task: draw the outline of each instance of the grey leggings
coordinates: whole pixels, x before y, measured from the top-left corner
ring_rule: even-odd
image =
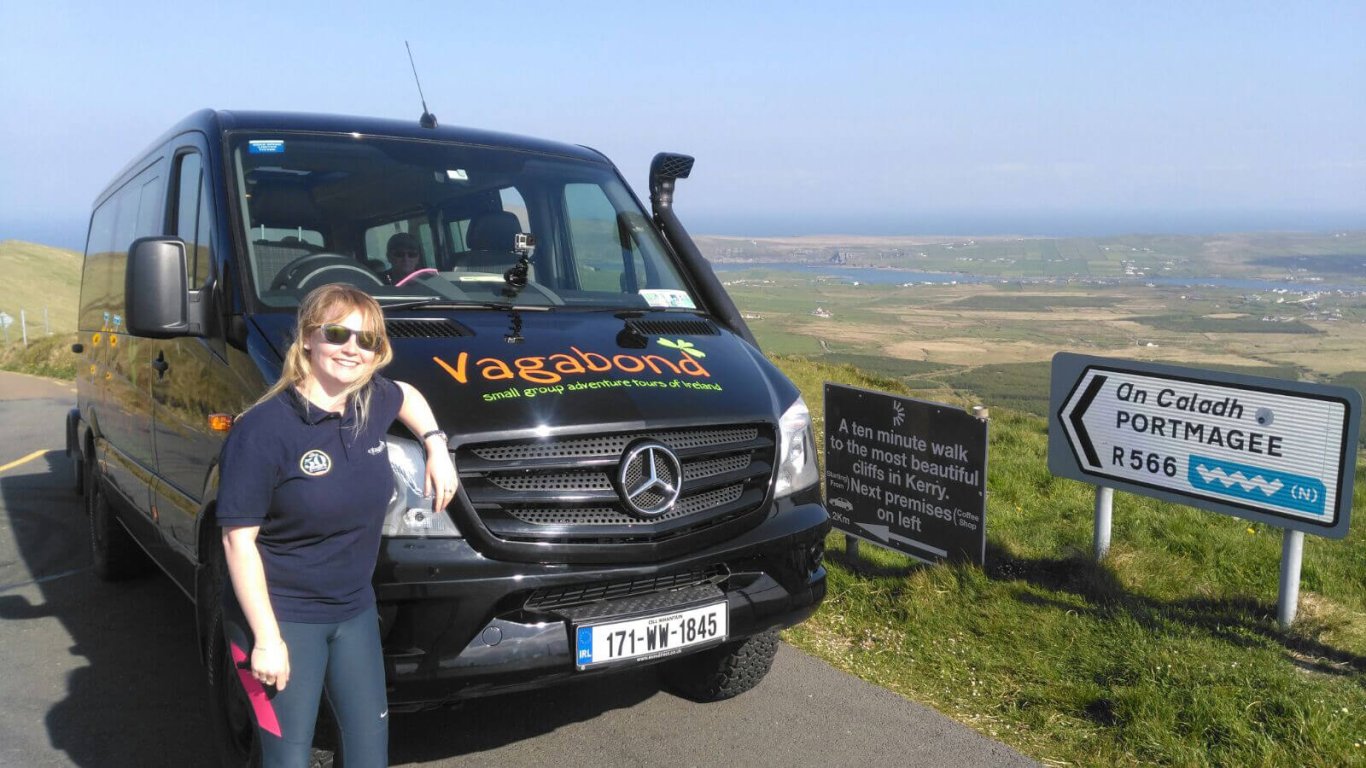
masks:
[[[377,615],[373,607],[344,622],[324,624],[278,622],[289,652],[290,676],[283,692],[257,682],[249,673],[249,659],[253,643],[249,627],[235,606],[225,607],[225,628],[230,652],[237,663],[239,680],[249,699],[261,743],[264,768],[308,767],[319,703],[324,693],[339,727],[341,754],[348,768],[385,767],[388,763],[388,709]]]

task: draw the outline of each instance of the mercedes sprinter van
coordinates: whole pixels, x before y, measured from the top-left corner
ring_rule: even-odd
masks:
[[[186,118],[135,158],[94,202],[80,294],[77,400],[65,427],[89,518],[95,568],[106,579],[127,577],[155,563],[193,602],[225,764],[249,763],[255,734],[223,647],[218,598],[225,585],[215,507],[218,454],[233,421],[278,377],[299,299],[317,285],[341,281],[366,290],[382,304],[396,357],[384,374],[419,387],[437,414],[462,482],[459,496],[439,515],[422,498],[423,449],[400,427],[387,440],[394,482],[374,584],[377,595],[391,708],[411,710],[653,664],[671,688],[697,700],[722,699],[750,689],[770,669],[779,630],[809,617],[825,595],[824,543],[829,521],[820,500],[810,414],[795,386],[762,355],[740,315],[671,208],[675,181],[690,174],[693,158],[661,153],[650,171],[651,212],[645,210],[608,158],[590,148],[470,130],[354,117],[203,110]],[[394,280],[385,245],[399,232],[418,244],[420,268]]]

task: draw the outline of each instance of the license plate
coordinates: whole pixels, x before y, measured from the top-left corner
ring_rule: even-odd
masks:
[[[642,661],[674,654],[685,649],[722,642],[726,638],[728,630],[728,606],[724,601],[699,607],[684,609],[642,618],[595,625],[584,625],[576,627],[576,666],[580,670],[633,660]]]

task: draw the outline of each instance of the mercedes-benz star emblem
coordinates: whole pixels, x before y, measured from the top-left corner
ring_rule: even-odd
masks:
[[[653,441],[641,441],[628,448],[621,461],[616,476],[616,485],[628,512],[640,518],[653,518],[669,510],[677,500],[681,489],[682,479],[681,463],[672,450],[660,443]]]

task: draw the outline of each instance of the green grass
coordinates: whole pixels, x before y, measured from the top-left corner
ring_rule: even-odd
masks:
[[[1299,618],[1289,632],[1275,623],[1280,531],[1221,515],[1116,493],[1112,551],[1103,564],[1091,562],[1093,488],[1053,477],[1047,472],[1045,421],[1035,416],[994,406],[990,434],[987,566],[920,566],[897,554],[864,544],[858,561],[832,556],[828,599],[813,619],[785,634],[790,641],[852,673],[931,706],[1048,764],[1107,765],[1333,766],[1362,763],[1366,749],[1366,538],[1358,525],[1344,542],[1306,537]],[[896,380],[801,359],[785,358],[778,363],[799,384],[818,419],[825,380],[925,397]],[[832,534],[831,547],[841,547],[844,537]],[[1359,469],[1357,499],[1365,492]]]
[[[69,348],[75,340],[76,310],[78,301],[82,255],[76,252],[17,240],[2,240],[0,244],[0,273],[5,276],[0,282],[0,309],[13,319],[6,336],[0,336],[0,369],[64,379],[74,379],[76,358]],[[28,344],[24,345],[19,323],[21,308],[25,316]]]
[[[75,330],[82,255],[73,251],[14,240],[2,240],[0,244],[0,273],[5,277],[0,282],[0,310],[13,317],[13,323],[8,330],[9,343],[21,342],[19,327],[20,309],[24,310],[30,340],[51,330],[54,334]],[[44,321],[44,310],[47,314],[46,327]]]
[[[867,354],[849,353],[831,353],[820,356],[820,361],[834,365],[849,365],[879,376],[894,378],[922,377],[929,374],[952,370],[953,366]]]
[[[1021,311],[1036,312],[1060,309],[1064,310],[1078,308],[1109,307],[1116,303],[1113,298],[1103,295],[1021,295],[1003,292],[999,295],[981,295],[968,297],[950,302],[944,307],[954,309],[988,310],[995,311]]]
[[[1135,317],[1130,319],[1159,330],[1181,333],[1263,333],[1318,334],[1323,332],[1299,320],[1265,321],[1258,316],[1250,316],[1231,318],[1216,318],[1197,316],[1173,315]]]
[[[70,332],[32,339],[27,347],[17,342],[0,347],[0,370],[5,370],[58,379],[71,380],[75,378],[77,357],[71,350],[71,346],[76,340],[76,333]]]
[[[955,390],[974,393],[978,401],[991,406],[1011,409],[1039,416],[1046,416],[1049,403],[1051,372],[1051,362],[1030,362],[985,365],[943,377],[944,383]]]

